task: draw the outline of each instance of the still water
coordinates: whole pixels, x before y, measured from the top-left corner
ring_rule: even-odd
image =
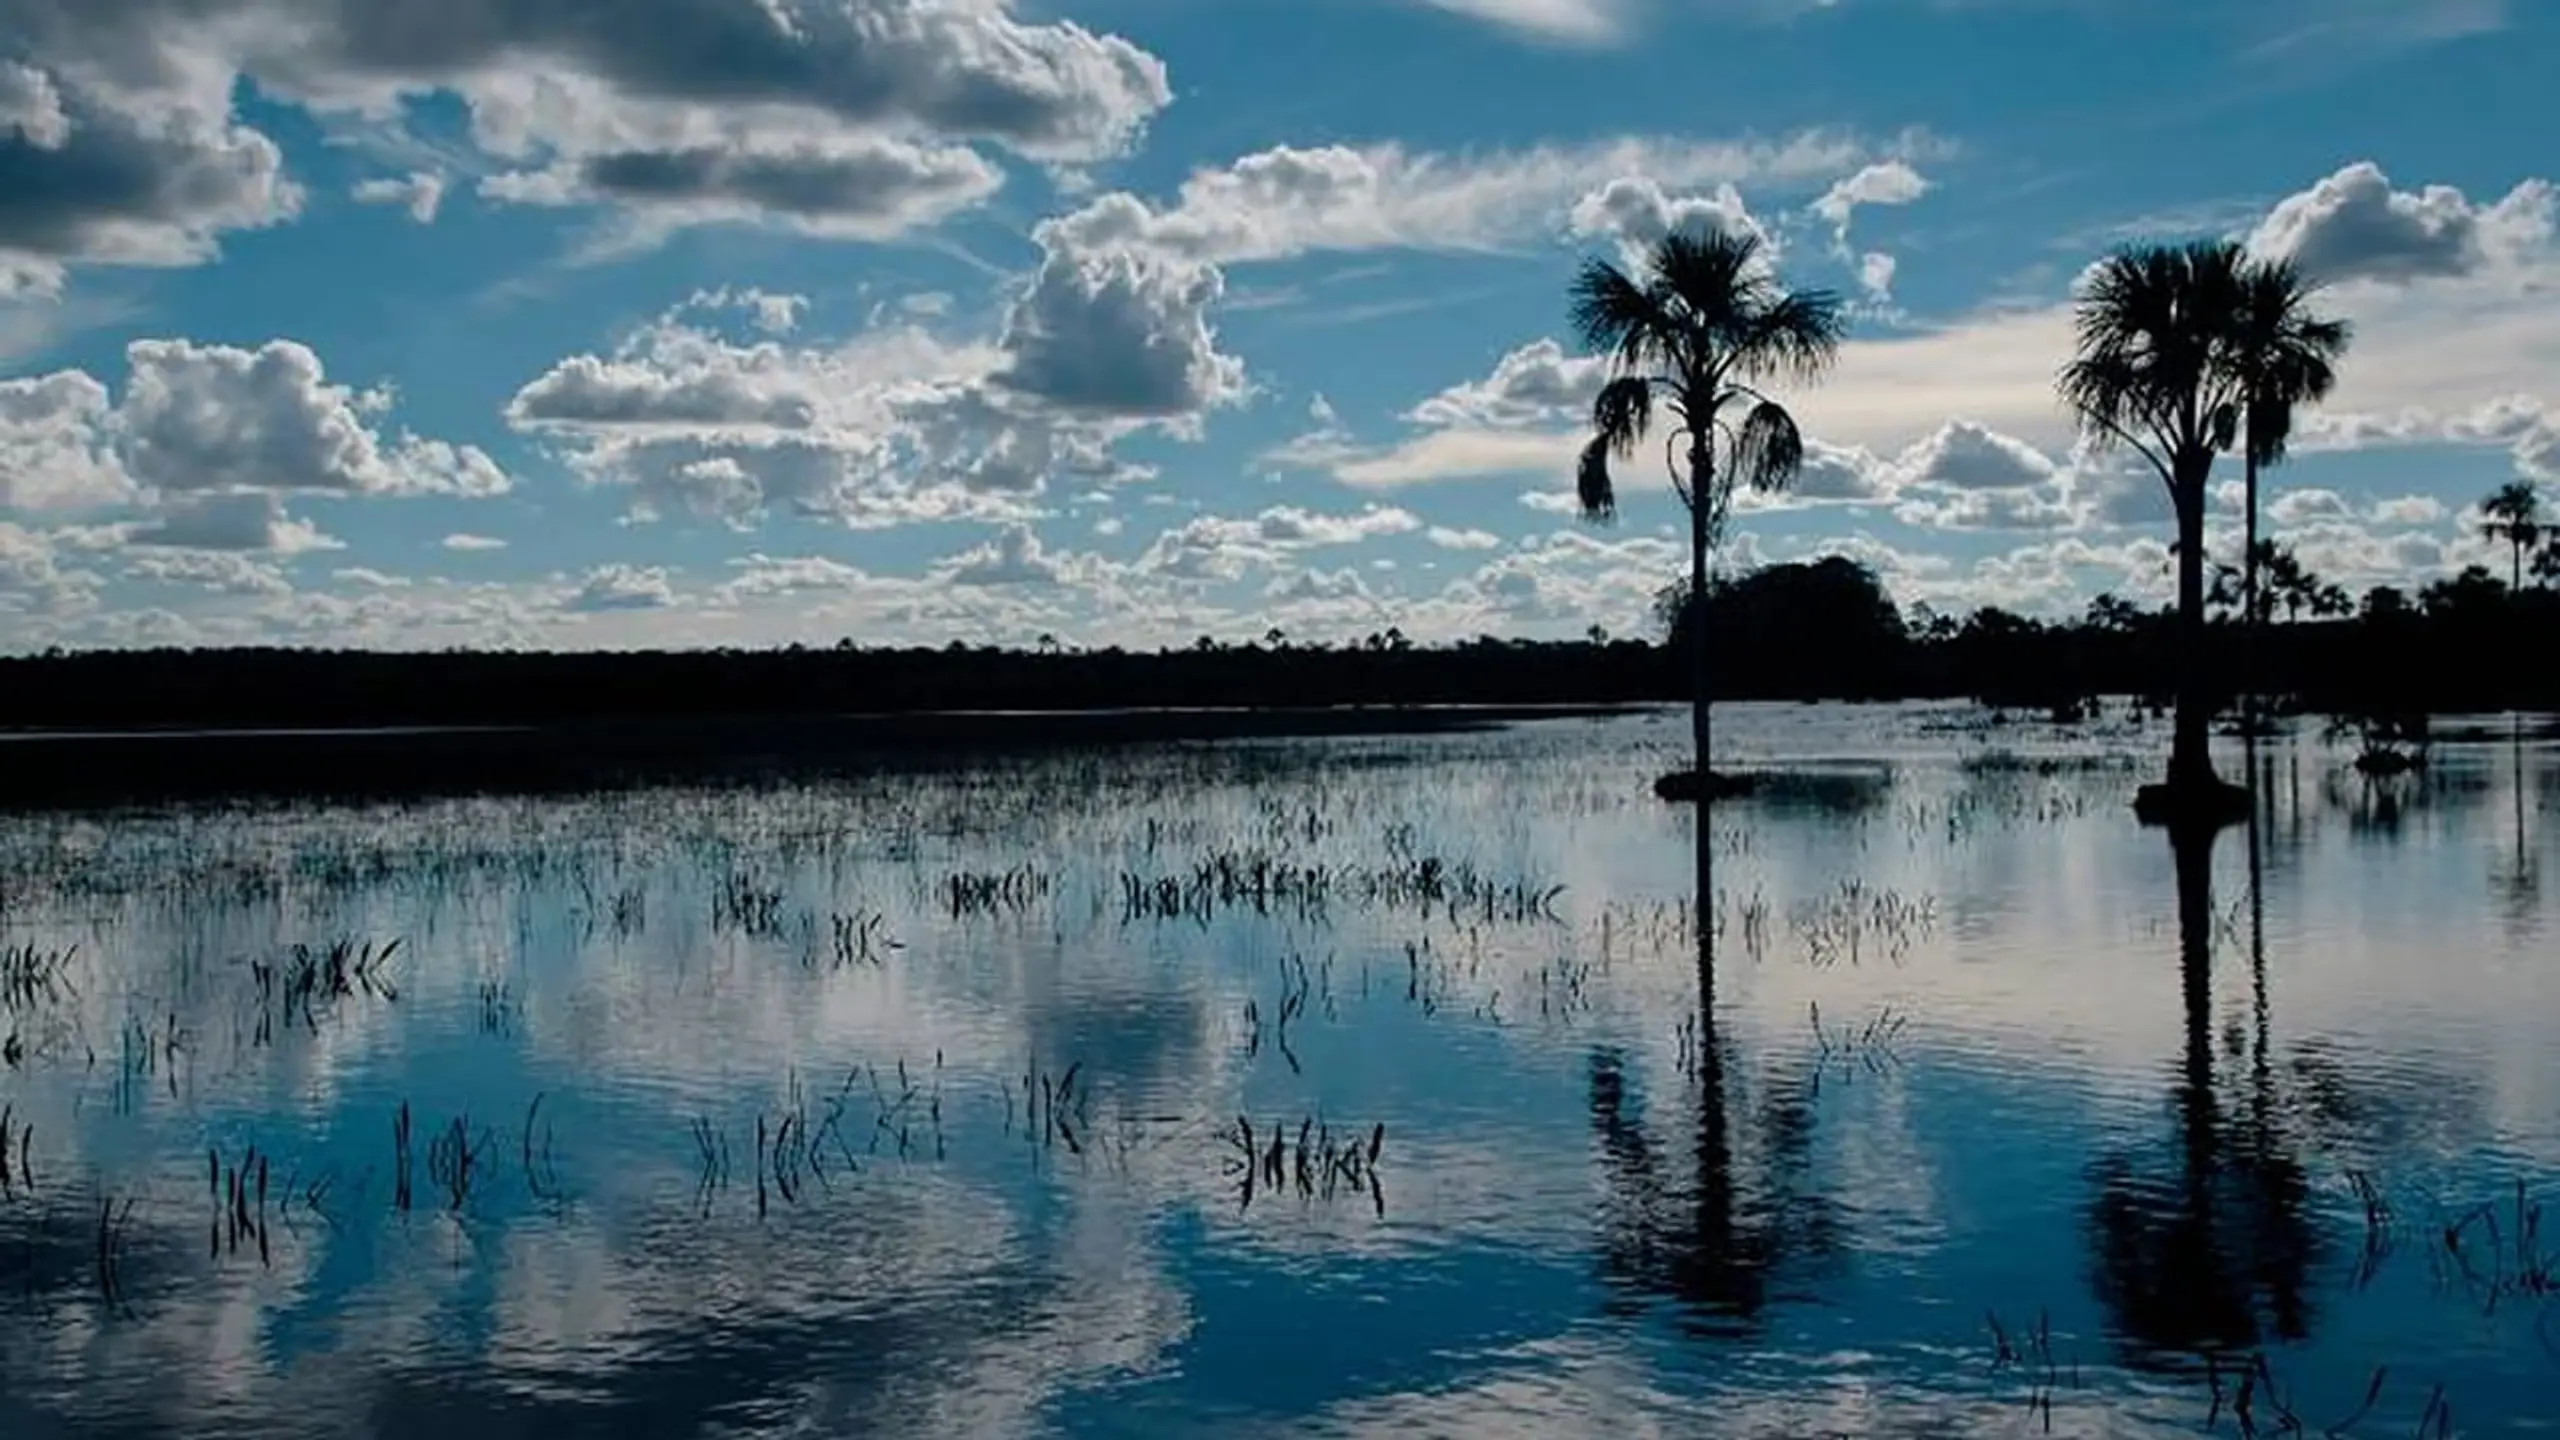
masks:
[[[0,1435],[1898,1435],[2535,1434],[2560,1428],[2560,1218],[2536,1228],[2560,1180],[2560,882],[2538,883],[2560,827],[2560,753],[2541,721],[2483,720],[2441,741],[2426,772],[2376,784],[2311,731],[2258,750],[2263,820],[2179,861],[2127,808],[2165,734],[1991,726],[1962,708],[1732,707],[1719,711],[1719,747],[1778,778],[1713,812],[1712,1003],[1703,1009],[1687,884],[1693,814],[1647,792],[1686,739],[1678,713],[1414,738],[1177,746],[980,765],[804,789],[10,819],[1,825]]]

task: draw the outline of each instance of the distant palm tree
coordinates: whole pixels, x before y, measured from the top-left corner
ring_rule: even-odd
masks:
[[[2205,688],[2206,602],[2204,525],[2212,467],[2217,453],[2233,445],[2248,387],[2233,365],[2238,318],[2246,308],[2251,264],[2237,243],[2200,241],[2180,246],[2152,245],[2123,249],[2103,261],[2088,280],[2076,306],[2076,354],[2059,375],[2058,389],[2093,445],[2131,447],[2151,465],[2169,490],[2177,525],[2176,568],[2181,647],[2178,702],[2166,785],[2146,788],[2139,804],[2148,814],[2237,818],[2239,795],[2216,776],[2209,751],[2209,724],[2214,705]]]
[[[2238,302],[2227,361],[2239,385],[2244,473],[2243,612],[2253,638],[2266,613],[2259,600],[2259,470],[2284,462],[2296,408],[2322,401],[2336,385],[2336,365],[2351,343],[2352,331],[2345,322],[2317,317],[2308,306],[2317,289],[2290,260],[2247,261],[2240,272]]]
[[[2546,532],[2541,518],[2539,492],[2531,481],[2518,480],[2503,485],[2482,504],[2484,538],[2507,541],[2511,548],[2511,591],[2522,590],[2523,552],[2538,543]],[[2536,574],[2543,574],[2541,559],[2537,557]]]
[[[1665,459],[1673,487],[1689,511],[1689,596],[1695,766],[1702,800],[1709,772],[1709,655],[1703,618],[1710,550],[1720,541],[1736,484],[1774,492],[1791,483],[1802,463],[1803,440],[1789,412],[1754,386],[1774,379],[1815,380],[1833,363],[1848,328],[1845,308],[1836,293],[1821,288],[1789,292],[1775,277],[1770,257],[1757,235],[1669,234],[1649,250],[1637,277],[1600,258],[1587,261],[1572,286],[1571,322],[1584,347],[1607,356],[1613,376],[1594,399],[1591,437],[1578,464],[1578,496],[1584,516],[1603,521],[1614,515],[1618,497],[1608,461],[1631,458],[1652,429],[1657,404],[1670,412]]]

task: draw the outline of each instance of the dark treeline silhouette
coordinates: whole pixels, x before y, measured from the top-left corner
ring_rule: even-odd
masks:
[[[1656,647],[1641,641],[1532,642],[1488,639],[1425,649],[1390,631],[1349,646],[1202,643],[1178,650],[1067,649],[801,647],[763,650],[401,653],[268,649],[105,651],[0,660],[0,728],[532,725],[646,719],[918,714],[937,711],[1227,707],[1262,710],[1347,705],[1601,705],[1662,700],[1678,693]]]
[[[370,652],[266,649],[103,651],[0,659],[0,729],[63,729],[541,725],[747,717],[892,716],[959,710],[1086,711],[1170,706],[1271,710],[1337,706],[1597,706],[1687,699],[1694,673],[1687,661],[1692,607],[1678,585],[1660,603],[1668,644],[1600,636],[1574,641],[1481,640],[1421,647],[1388,632],[1347,646],[1206,642],[1178,650],[804,648],[662,652]],[[1959,617],[1897,607],[1868,567],[1832,556],[1711,582],[1706,607],[1717,699],[1970,698],[2009,708],[2065,712],[2092,694],[2166,697],[2179,677],[2181,637],[2175,615],[2102,595],[2074,620],[2037,619],[1993,607]],[[2319,603],[2290,604],[2284,590],[2265,591],[2269,624],[2245,647],[2235,599],[2208,630],[2204,670],[2225,698],[2238,692],[2245,657],[2257,692],[2330,713],[2560,707],[2560,669],[2541,660],[2560,651],[2560,590],[2513,589],[2477,566],[2413,592],[2376,588],[2339,616],[2336,588],[2305,574],[2301,587]],[[2269,573],[2290,577],[2301,569],[2281,553]]]

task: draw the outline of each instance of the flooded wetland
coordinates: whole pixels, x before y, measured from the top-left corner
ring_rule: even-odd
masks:
[[[2370,780],[2315,725],[2220,758],[2258,790],[2259,820],[2180,850],[2129,812],[2162,726],[1995,726],[1972,708],[1737,705],[1718,710],[1718,747],[1764,783],[1710,810],[1716,891],[1698,936],[1689,858],[1697,812],[1649,792],[1688,741],[1680,711],[1437,734],[1130,746],[765,788],[12,815],[0,831],[0,1436],[98,1435],[2527,1435],[2560,1423],[2560,988],[2560,740],[2536,718],[2443,722],[2424,770]]]

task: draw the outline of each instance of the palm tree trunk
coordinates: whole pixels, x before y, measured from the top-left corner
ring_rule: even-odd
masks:
[[[2179,681],[2168,782],[2173,791],[2206,790],[2216,786],[2209,749],[2210,698],[2205,694],[2207,672],[2205,650],[2208,639],[2205,611],[2204,556],[2204,487],[2200,484],[2180,484],[2176,497],[2179,538],[2177,569],[2180,638]]]
[[[1697,798],[1694,865],[1698,924],[1703,934],[1711,920],[1710,731],[1711,696],[1710,657],[1706,626],[1709,499],[1713,482],[1713,456],[1710,444],[1693,437],[1690,449],[1690,643],[1693,687],[1692,730]]]
[[[2511,535],[2511,580],[2510,591],[2511,595],[2521,593],[2521,555],[2523,544],[2521,539]]]
[[[2244,611],[2242,686],[2244,727],[2254,735],[2258,709],[2257,660],[2260,621],[2258,535],[2259,503],[2259,468],[2253,445],[2244,449],[2244,511],[2243,599]]]

